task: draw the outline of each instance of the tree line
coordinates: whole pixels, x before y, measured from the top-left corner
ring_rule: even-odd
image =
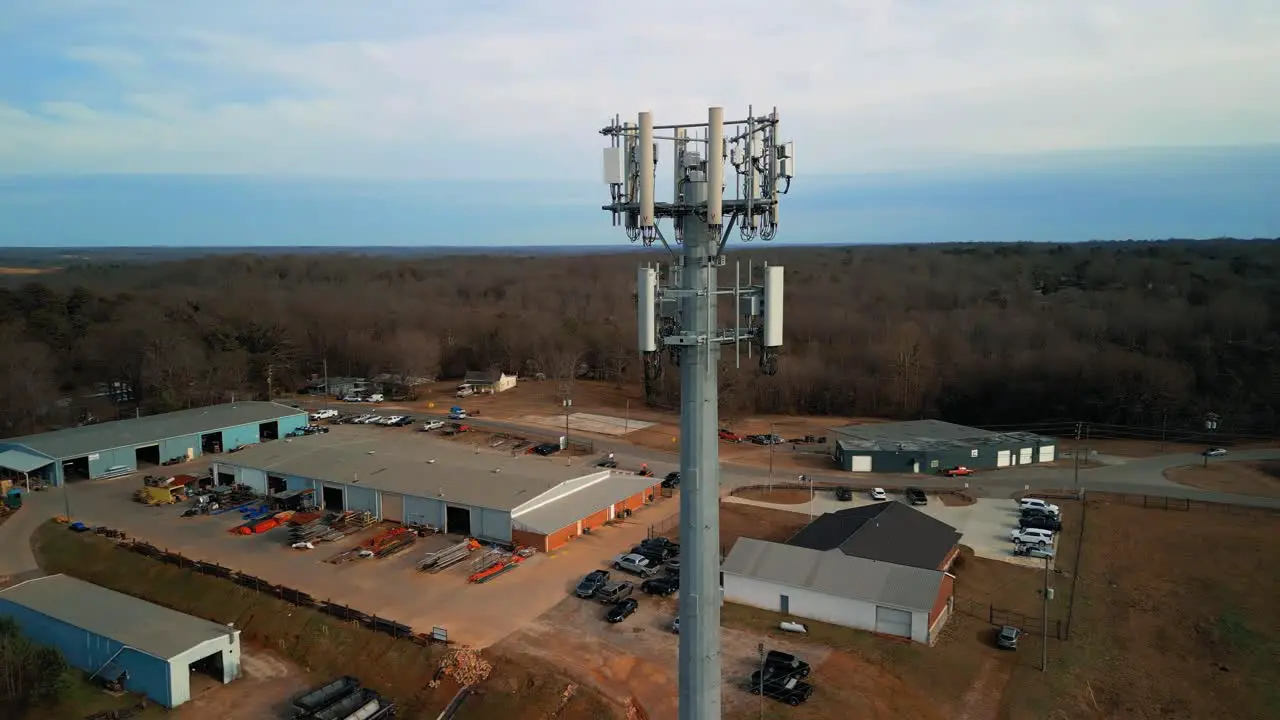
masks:
[[[1063,419],[1158,426],[1193,423],[1212,411],[1224,427],[1274,429],[1280,404],[1280,367],[1275,360],[1280,302],[1280,241],[1209,240],[1070,244],[987,244],[823,247],[747,246],[733,247],[720,284],[733,281],[733,260],[786,265],[786,342],[776,376],[766,376],[745,356],[738,370],[731,345],[722,354],[721,403],[725,414],[790,413],[945,419],[966,424],[1004,424]],[[77,422],[88,395],[127,386],[144,414],[296,389],[327,367],[330,374],[461,377],[467,370],[498,368],[511,372],[645,385],[651,404],[676,407],[679,371],[665,362],[665,373],[647,378],[635,349],[635,265],[671,259],[660,248],[646,254],[543,255],[524,253],[411,258],[348,253],[214,256],[148,263],[85,262],[0,286],[0,436]],[[721,316],[732,323],[727,299]]]

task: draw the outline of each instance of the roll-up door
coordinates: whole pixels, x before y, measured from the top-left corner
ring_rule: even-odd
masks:
[[[381,518],[383,521],[404,523],[404,499],[403,495],[393,493],[381,492]]]
[[[997,467],[1008,467],[1011,463],[1011,453],[1007,450],[1000,450],[997,454]]]
[[[1041,446],[1038,450],[1038,462],[1052,462],[1055,458],[1055,446],[1051,445],[1044,446]]]
[[[851,470],[854,472],[872,472],[872,460],[871,456],[865,455],[856,455],[851,457]]]
[[[902,610],[880,606],[876,606],[876,632],[883,634],[904,637],[911,637],[912,617],[911,612]]]
[[[1020,450],[1019,464],[1030,464],[1034,461],[1033,454],[1034,448],[1024,448]]]

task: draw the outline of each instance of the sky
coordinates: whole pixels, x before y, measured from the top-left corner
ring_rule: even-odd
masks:
[[[1280,14],[1274,0],[1041,0],[803,0],[792,5],[756,0],[650,1],[640,11],[584,0],[312,0],[296,3],[106,0],[0,0],[0,245],[601,244],[627,242],[603,211],[599,129],[612,117],[650,109],[658,123],[702,121],[709,105],[723,105],[729,117],[778,107],[783,135],[795,142],[797,176],[783,208],[779,242],[902,242],[1280,235],[1280,205],[1266,189],[1280,187]]]

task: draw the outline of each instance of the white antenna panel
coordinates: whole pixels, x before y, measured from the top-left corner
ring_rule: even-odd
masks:
[[[604,170],[604,183],[610,185],[623,185],[626,180],[625,150],[620,146],[604,148],[603,166]]]
[[[780,347],[783,343],[783,304],[784,266],[766,266],[764,278],[763,313],[763,340],[762,344],[766,347]]]
[[[639,220],[638,226],[642,228],[652,228],[655,224],[654,194],[655,174],[655,149],[653,137],[654,132],[652,114],[648,112],[640,112],[639,117],[640,134],[639,141],[639,171],[638,186]]]
[[[641,352],[653,352],[657,351],[655,310],[657,283],[657,273],[654,268],[642,267],[638,269],[637,284],[637,298],[638,345]]]
[[[718,228],[723,224],[724,156],[724,124],[722,107],[711,107],[708,112],[708,130],[706,182],[707,193],[706,208],[706,222],[709,227]]]

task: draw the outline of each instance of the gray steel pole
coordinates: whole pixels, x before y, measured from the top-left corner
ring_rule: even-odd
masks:
[[[717,720],[721,719],[720,590],[718,420],[718,376],[719,344],[711,341],[715,334],[717,269],[709,260],[715,252],[719,238],[693,215],[685,221],[682,288],[690,294],[681,299],[682,329],[686,337],[702,339],[695,344],[685,345],[680,349],[681,397],[681,524],[680,541],[682,545],[679,654],[679,720]],[[689,183],[686,191],[705,198],[706,183]]]
[[[1042,593],[1043,597],[1042,624],[1042,672],[1047,672],[1047,659],[1048,633],[1049,593],[1049,559],[1046,555],[1044,559],[1044,583]]]

